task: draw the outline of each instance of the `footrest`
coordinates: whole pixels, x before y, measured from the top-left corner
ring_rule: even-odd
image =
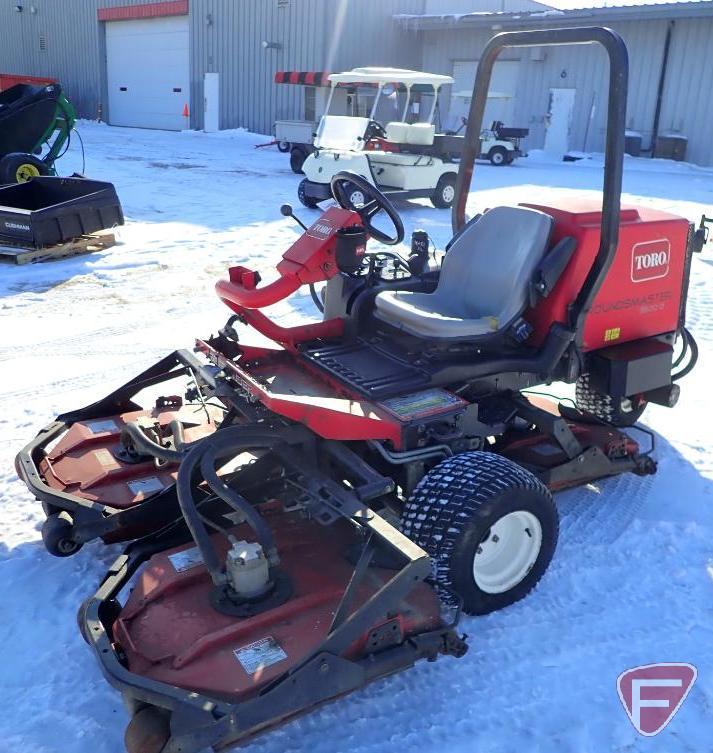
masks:
[[[348,344],[326,345],[303,350],[302,356],[307,360],[364,396],[374,399],[380,399],[426,387],[430,382],[430,373],[403,360],[376,345],[360,340]]]

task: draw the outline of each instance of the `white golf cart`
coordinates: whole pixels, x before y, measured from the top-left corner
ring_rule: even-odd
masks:
[[[429,198],[437,208],[449,208],[454,200],[457,165],[453,160],[460,152],[462,137],[436,133],[434,124],[440,87],[454,83],[451,77],[401,69],[367,67],[328,76],[331,89],[324,115],[321,119],[314,142],[315,151],[301,165],[306,178],[299,184],[298,198],[306,207],[316,207],[319,202],[332,198],[330,182],[335,174],[346,170],[359,174],[386,194],[396,198]],[[373,102],[368,118],[329,114],[336,88],[345,83],[373,93]],[[364,198],[356,186],[350,199],[355,207],[364,202]]]
[[[501,120],[493,120],[490,127],[482,130],[480,136],[480,159],[488,160],[495,166],[510,165],[517,157],[526,157],[527,153],[521,148],[521,140],[529,135],[529,128],[506,127]],[[511,98],[509,94],[493,91],[489,91],[487,97],[487,105],[505,102]],[[469,108],[472,92],[468,91],[455,92],[452,97],[462,99],[464,107]],[[467,117],[460,117],[460,124],[458,129],[449,133],[458,134],[467,124]]]

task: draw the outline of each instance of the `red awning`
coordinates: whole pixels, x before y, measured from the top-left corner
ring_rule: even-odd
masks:
[[[274,79],[275,83],[282,84],[295,84],[315,86],[329,86],[328,76],[330,72],[316,71],[276,71]]]

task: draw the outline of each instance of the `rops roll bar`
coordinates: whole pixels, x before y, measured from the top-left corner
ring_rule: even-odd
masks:
[[[605,47],[609,60],[609,82],[600,246],[592,267],[571,309],[569,325],[577,332],[581,332],[583,321],[611,265],[617,248],[625,139],[625,124],[628,78],[628,55],[623,39],[611,29],[600,27],[577,27],[569,28],[504,32],[493,37],[484,49],[478,66],[456,186],[456,197],[452,210],[452,228],[457,233],[465,224],[465,209],[475,161],[480,155],[480,133],[493,67],[500,52],[505,48],[597,43]]]

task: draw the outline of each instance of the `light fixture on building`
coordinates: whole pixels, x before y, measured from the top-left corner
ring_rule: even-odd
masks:
[[[19,13],[20,13],[23,11],[23,7],[21,4],[17,4],[16,6],[15,4],[15,11]]]
[[[278,42],[266,41],[262,41],[261,45],[262,45],[263,49],[275,49],[277,50],[282,49],[282,44]]]

